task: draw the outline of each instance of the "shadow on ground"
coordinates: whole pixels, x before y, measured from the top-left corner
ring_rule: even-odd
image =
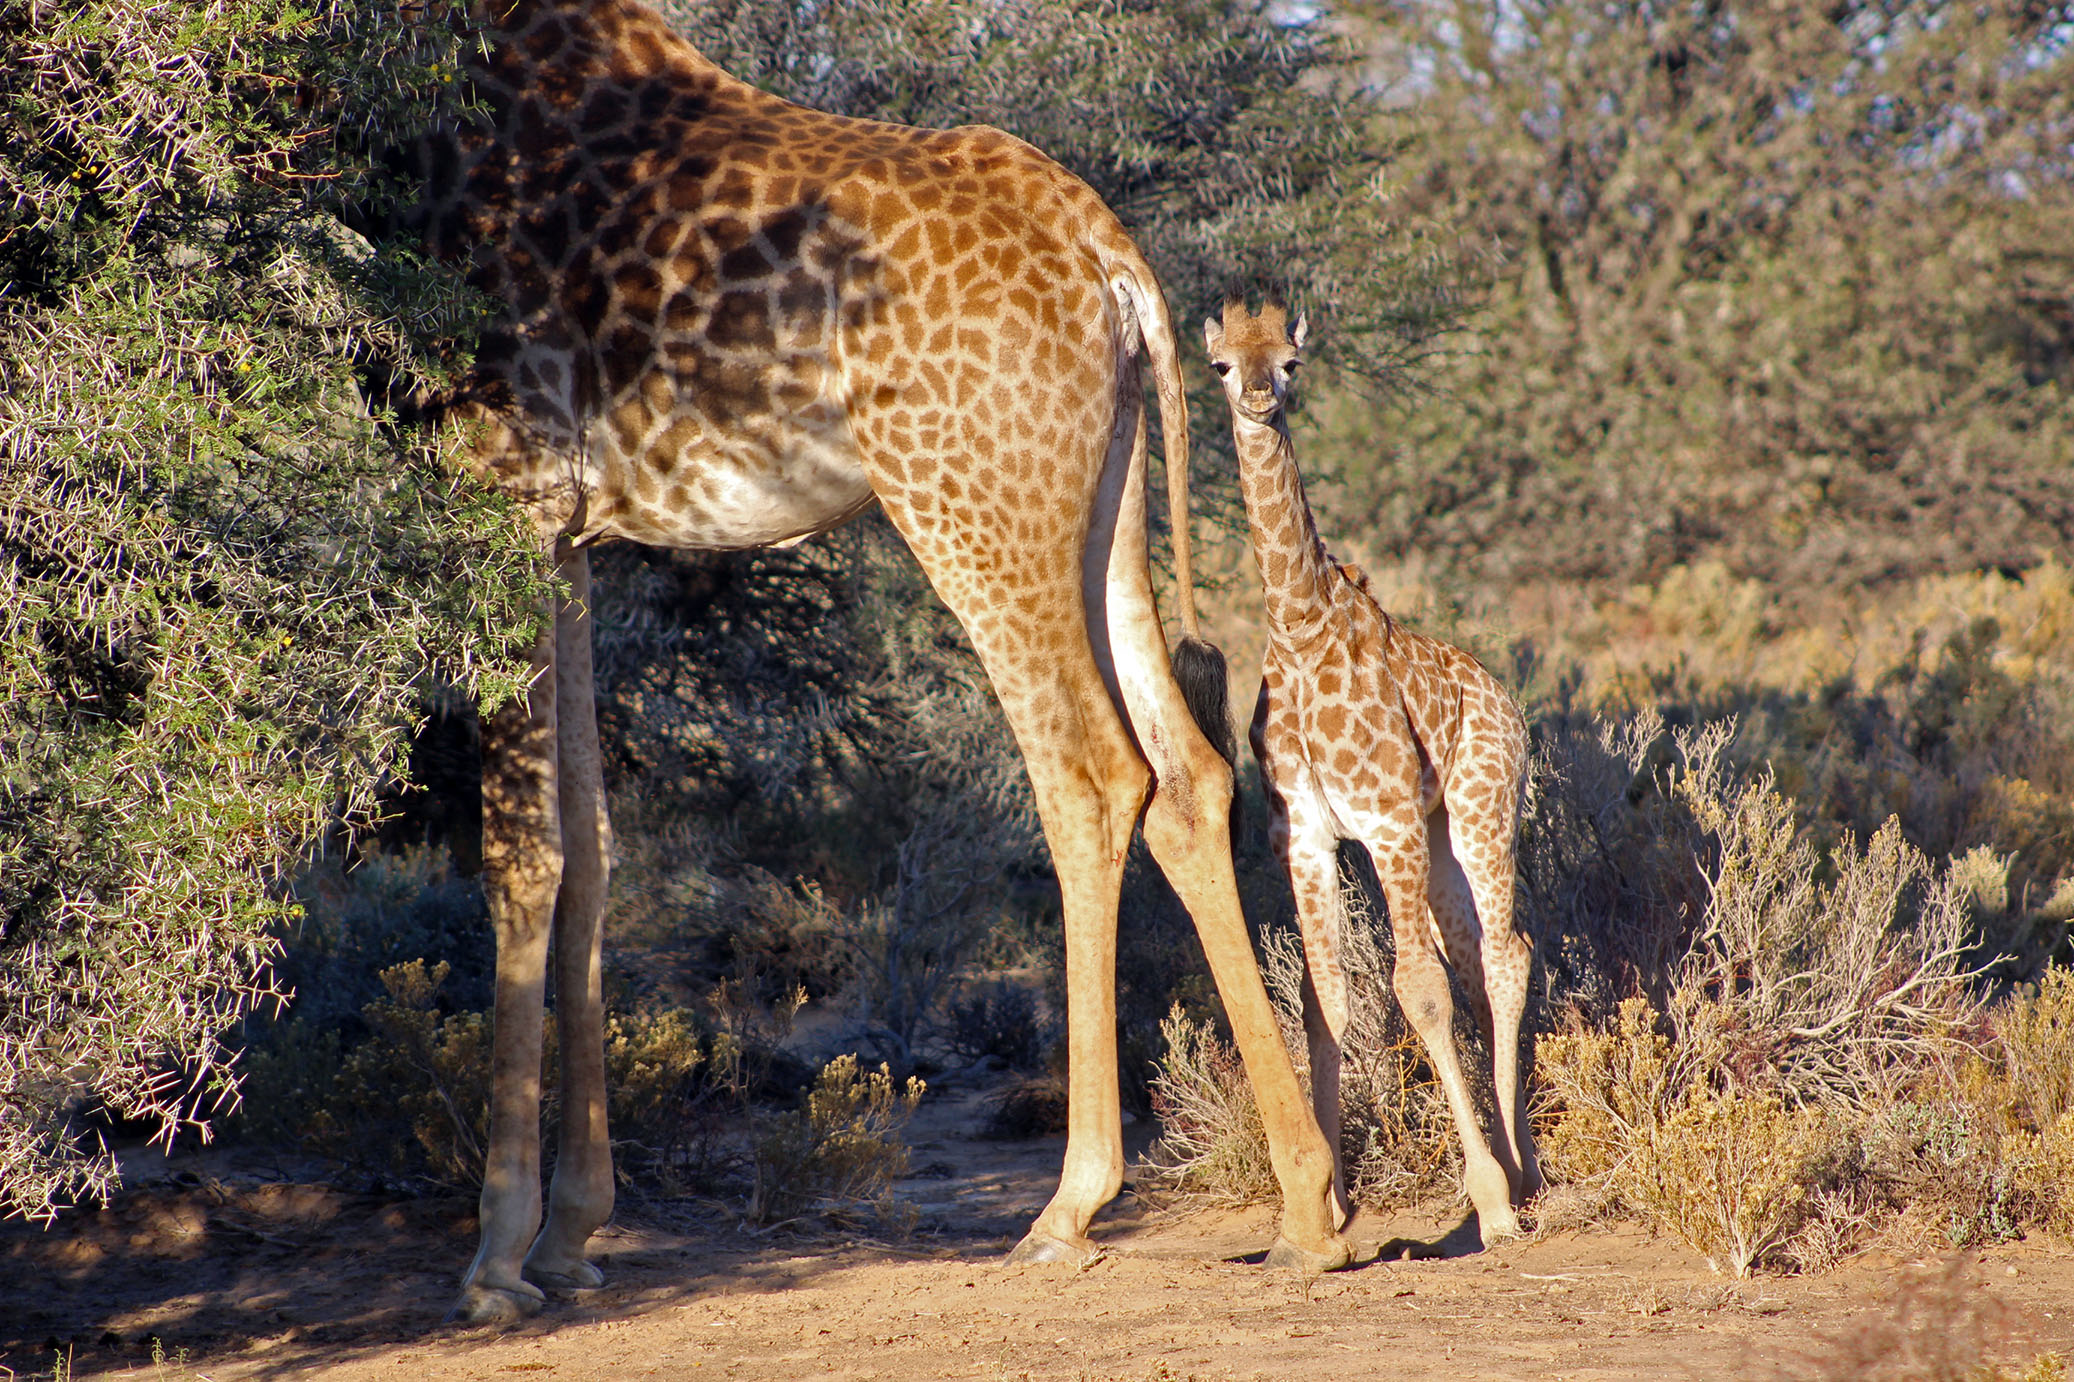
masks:
[[[473,1194],[361,1193],[310,1178],[283,1179],[277,1166],[214,1150],[140,1162],[148,1168],[106,1207],[63,1214],[52,1226],[0,1223],[0,1376],[93,1375],[173,1359],[264,1355],[266,1373],[282,1375],[368,1351],[457,1332],[442,1323],[476,1243]],[[984,1091],[944,1090],[909,1127],[913,1175],[899,1186],[899,1199],[914,1212],[911,1231],[879,1238],[792,1229],[753,1233],[722,1205],[622,1198],[614,1222],[592,1240],[607,1286],[555,1299],[518,1331],[541,1331],[741,1289],[778,1290],[871,1256],[996,1260],[1012,1247],[1055,1187],[1064,1139],[1051,1137],[1002,1142],[974,1138]],[[1130,1226],[1145,1214],[1128,1195],[1102,1217],[1105,1230]]]

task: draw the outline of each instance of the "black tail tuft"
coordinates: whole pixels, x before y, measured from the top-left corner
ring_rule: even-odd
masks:
[[[1226,659],[1218,648],[1199,639],[1183,637],[1171,656],[1174,675],[1196,724],[1228,764],[1236,769],[1237,745],[1230,710]]]

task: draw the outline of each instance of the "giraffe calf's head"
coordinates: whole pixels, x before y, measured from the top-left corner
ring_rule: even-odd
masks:
[[[1227,301],[1221,322],[1214,317],[1204,320],[1205,336],[1212,365],[1235,412],[1248,420],[1266,424],[1281,412],[1301,359],[1301,350],[1307,336],[1307,319],[1300,315],[1291,329],[1284,308],[1270,303],[1254,316],[1240,300]]]

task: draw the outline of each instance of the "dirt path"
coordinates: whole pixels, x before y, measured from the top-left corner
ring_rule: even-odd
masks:
[[[472,1244],[472,1206],[464,1199],[394,1199],[183,1168],[51,1233],[13,1225],[0,1232],[0,1363],[19,1377],[51,1374],[56,1353],[70,1354],[71,1375],[187,1379],[455,1379],[534,1373],[575,1382],[623,1378],[1079,1378],[1142,1381],[1387,1373],[1405,1379],[1845,1378],[1866,1375],[1863,1349],[1846,1336],[1897,1317],[1895,1294],[1914,1280],[1918,1343],[1970,1348],[1971,1334],[1993,1334],[2011,1360],[2054,1347],[2074,1354],[2074,1254],[2022,1244],[1968,1256],[1948,1278],[1939,1267],[1865,1261],[1821,1278],[1728,1283],[1676,1244],[1627,1231],[1559,1236],[1446,1260],[1386,1261],[1312,1280],[1248,1264],[1273,1237],[1269,1213],[1159,1214],[1125,1203],[1097,1225],[1108,1252],[1090,1267],[1007,1268],[999,1259],[1049,1191],[1060,1153],[1057,1140],[1004,1144],[966,1140],[958,1101],[948,1099],[921,1130],[904,1196],[918,1206],[921,1230],[897,1244],[744,1235],[718,1213],[677,1220],[633,1210],[597,1240],[610,1283],[508,1332],[444,1329],[438,1324]],[[1448,1222],[1409,1216],[1356,1224],[1356,1242],[1442,1238]]]

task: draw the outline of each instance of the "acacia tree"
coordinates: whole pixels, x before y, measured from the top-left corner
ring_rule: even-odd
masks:
[[[1346,409],[1335,456],[1384,543],[1436,554],[1484,581],[1655,577],[1667,564],[1715,553],[1743,574],[1809,588],[1985,565],[2025,568],[2074,537],[2074,495],[2065,482],[2074,355],[2074,252],[2063,229],[2074,216],[2074,10],[2024,1],[1858,0],[1816,7],[1733,0],[1586,4],[1573,0],[1408,0],[1349,4],[1373,43],[1376,86],[1420,125],[1401,165],[1398,202],[1454,219],[1495,246],[1499,266],[1472,344],[1417,406],[1386,415]]]
[[[0,0],[0,689],[0,1211],[34,1215],[112,1184],[113,1159],[81,1138],[68,1112],[82,1094],[169,1133],[234,1094],[219,1033],[273,989],[265,970],[276,932],[294,919],[279,872],[393,767],[429,677],[496,698],[518,687],[544,586],[506,508],[450,476],[436,447],[362,408],[353,378],[377,356],[403,377],[435,384],[471,334],[478,308],[440,271],[348,235],[334,214],[348,200],[395,196],[356,149],[415,118],[453,89],[452,37],[404,25],[388,6],[357,1],[226,0],[166,6]]]

